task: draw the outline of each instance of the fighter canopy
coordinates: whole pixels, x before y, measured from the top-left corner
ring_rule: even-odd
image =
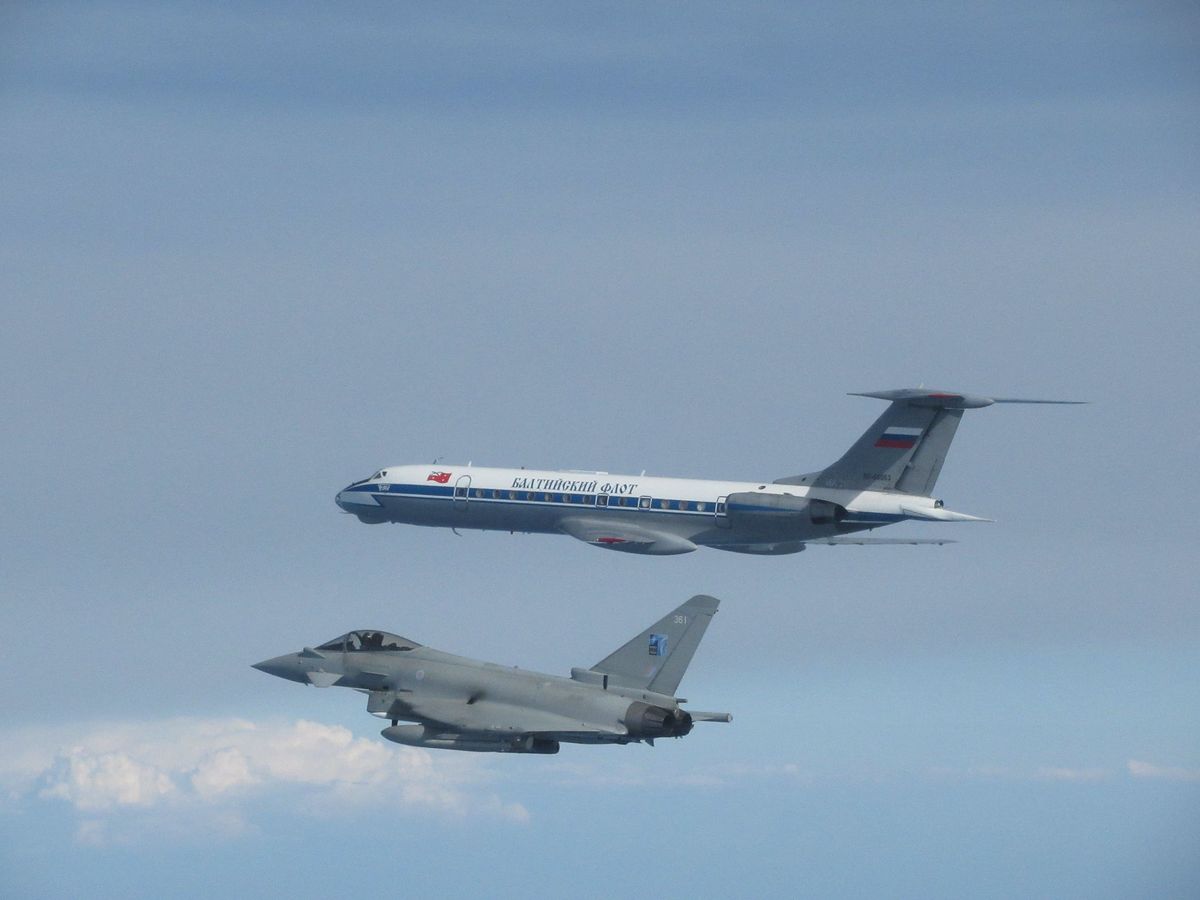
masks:
[[[321,651],[334,652],[352,652],[409,651],[422,645],[401,636],[387,632],[371,630],[361,630],[347,633],[321,645],[317,649]]]

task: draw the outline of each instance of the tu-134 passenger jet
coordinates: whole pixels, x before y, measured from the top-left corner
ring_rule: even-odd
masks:
[[[631,553],[665,555],[686,553],[703,546],[740,553],[773,555],[800,552],[807,544],[948,543],[945,539],[869,538],[856,533],[908,520],[943,522],[989,521],[979,517],[951,511],[931,495],[964,410],[1000,403],[1073,404],[1081,402],[987,397],[919,388],[853,394],[890,401],[888,408],[839,460],[819,471],[777,479],[770,483],[719,481],[590,473],[434,465],[399,465],[380,470],[367,479],[349,485],[336,496],[337,505],[365,523],[393,523],[531,533],[566,534],[597,547]]]

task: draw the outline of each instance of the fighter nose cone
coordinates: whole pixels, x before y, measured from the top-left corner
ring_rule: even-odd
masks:
[[[295,655],[291,654],[266,660],[253,664],[252,667],[262,672],[286,679],[296,681],[303,681],[303,676],[298,667]]]

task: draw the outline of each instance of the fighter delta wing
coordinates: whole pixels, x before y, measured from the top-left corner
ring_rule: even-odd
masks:
[[[932,494],[964,411],[1004,403],[1072,403],[1076,402],[995,398],[920,388],[871,392],[861,395],[890,401],[886,410],[837,461],[821,470],[766,482],[711,481],[570,471],[407,465],[387,468],[338,492],[336,504],[365,523],[387,522],[469,529],[568,535],[594,547],[644,555],[670,555],[691,552],[701,545],[731,552],[767,555],[797,553],[810,544],[947,543],[925,538],[886,540],[853,538],[856,533],[906,521],[935,523],[989,520],[949,510]]]
[[[506,667],[448,654],[383,631],[352,631],[324,644],[254,664],[261,671],[304,684],[347,687],[368,693],[368,712],[392,721],[381,733],[391,741],[424,748],[490,752],[557,753],[561,742],[592,744],[646,742],[689,734],[695,721],[731,721],[729,713],[688,712],[674,693],[717,607],[717,599],[698,594],[592,668],[572,670],[570,679]]]

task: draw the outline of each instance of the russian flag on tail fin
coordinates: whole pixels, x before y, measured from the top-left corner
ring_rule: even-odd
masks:
[[[921,436],[923,429],[910,427],[890,426],[882,434],[875,443],[875,447],[907,450],[913,448]]]

